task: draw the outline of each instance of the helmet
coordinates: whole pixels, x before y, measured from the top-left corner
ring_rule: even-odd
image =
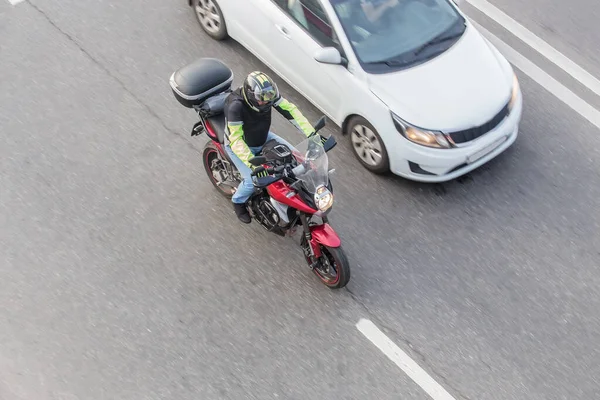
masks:
[[[279,97],[279,91],[274,81],[264,73],[259,71],[254,71],[247,76],[242,87],[242,94],[247,105],[255,111],[260,112],[268,111]]]

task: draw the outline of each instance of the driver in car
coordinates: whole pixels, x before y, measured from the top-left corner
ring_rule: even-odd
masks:
[[[396,11],[396,6],[403,3],[406,0],[331,0],[333,6],[341,20],[345,21],[348,26],[352,28],[349,34],[351,40],[354,44],[361,42],[371,35],[387,27],[390,23],[390,12]]]
[[[399,0],[360,0],[361,7],[363,12],[369,21],[369,22],[374,23],[380,20],[381,17],[387,12],[395,7],[399,4]]]
[[[276,84],[264,72],[256,71],[249,74],[241,87],[233,91],[227,98],[224,112],[226,119],[225,149],[243,178],[232,199],[236,216],[244,223],[250,223],[251,219],[246,204],[254,190],[252,178],[252,170],[257,168],[249,163],[250,159],[259,154],[266,142],[273,140],[289,147],[291,151],[295,150],[293,146],[282,138],[270,131],[271,121],[271,109],[274,108],[291,123],[308,137],[315,135],[315,129],[295,105],[281,96]]]

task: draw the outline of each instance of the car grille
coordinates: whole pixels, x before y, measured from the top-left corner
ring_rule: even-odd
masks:
[[[485,123],[479,126],[459,131],[449,133],[448,135],[452,140],[455,144],[459,144],[471,141],[487,133],[492,130],[500,124],[509,113],[509,103],[506,104],[492,119]]]

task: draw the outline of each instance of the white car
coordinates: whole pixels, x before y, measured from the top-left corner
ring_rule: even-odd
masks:
[[[217,41],[230,37],[245,47],[317,107],[350,136],[354,153],[363,166],[375,173],[391,172],[411,180],[426,182],[441,182],[454,179],[484,164],[508,148],[516,139],[522,112],[522,96],[517,79],[510,64],[470,23],[452,0],[188,0],[205,32]],[[371,17],[375,7],[385,7],[378,21]]]

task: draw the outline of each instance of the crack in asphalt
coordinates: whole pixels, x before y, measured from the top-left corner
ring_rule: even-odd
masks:
[[[124,82],[120,79],[106,66],[89,52],[71,35],[55,23],[44,10],[29,0],[24,0],[27,3],[47,20],[52,26],[72,43],[86,56],[96,65],[100,68],[112,79],[118,83],[118,85],[136,101],[145,108],[148,113],[157,120],[166,131],[184,140],[188,147],[199,153],[201,152],[180,133],[169,127],[155,111],[132,91],[128,88]],[[424,364],[430,365],[425,355],[415,348],[415,346],[407,339],[403,337],[394,329],[390,327],[380,319],[367,306],[361,298],[346,287],[346,291],[349,293],[352,300],[363,308],[368,316],[386,331],[393,333],[395,337],[402,341]],[[446,377],[434,371],[433,374],[440,378],[446,386],[450,388],[461,398],[468,400],[472,400],[451,385]],[[442,190],[441,194],[445,194],[445,190]],[[491,368],[487,363],[483,363],[490,368]]]
[[[145,109],[153,117],[157,120],[166,131],[184,140],[188,147],[196,152],[201,153],[201,150],[197,149],[193,144],[186,140],[186,137],[174,129],[170,128],[154,110],[127,87],[125,83],[121,80],[107,67],[103,63],[84,48],[74,37],[64,30],[50,18],[48,14],[38,6],[29,0],[25,0],[24,3],[27,3],[41,15],[43,16],[45,20],[72,43],[86,56],[96,65],[100,68],[111,78],[118,83],[118,85]]]

